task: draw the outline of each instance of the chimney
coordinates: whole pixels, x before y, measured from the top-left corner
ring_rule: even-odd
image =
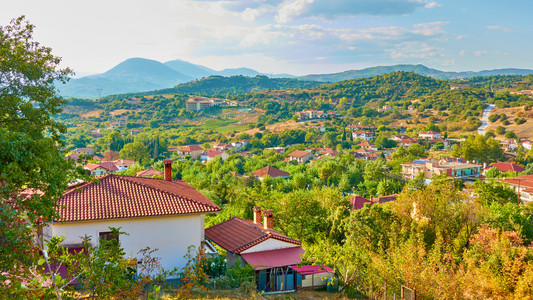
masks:
[[[163,161],[164,165],[164,179],[168,181],[171,181],[172,179],[172,167],[171,169],[172,164],[172,160],[170,159],[166,159]]]
[[[264,229],[271,230],[273,227],[273,215],[272,210],[266,210],[263,215],[264,215]]]
[[[261,207],[259,206],[254,206],[253,211],[253,220],[254,224],[261,224]]]

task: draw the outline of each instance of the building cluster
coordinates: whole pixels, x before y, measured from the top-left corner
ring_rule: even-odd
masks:
[[[467,179],[474,180],[480,176],[483,165],[469,162],[461,158],[444,158],[439,160],[425,159],[417,159],[410,163],[406,163],[402,164],[402,174],[407,178],[416,178],[418,175],[423,174],[425,178],[430,178],[434,175],[439,176],[437,175],[445,174],[453,178]]]
[[[316,120],[325,119],[329,117],[332,118],[338,117],[342,116],[339,113],[335,112],[325,112],[325,111],[310,109],[312,110],[307,110],[296,112],[299,121]]]
[[[228,105],[228,101],[226,99],[212,98],[203,97],[197,96],[190,96],[188,100],[187,102],[186,100],[186,110],[189,111],[199,111],[208,109],[217,106],[224,106]]]

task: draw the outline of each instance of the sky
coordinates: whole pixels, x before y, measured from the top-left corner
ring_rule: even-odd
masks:
[[[0,25],[7,25],[12,19],[24,15],[35,27],[34,39],[53,49],[54,54],[63,58],[62,65],[72,68],[78,76],[104,72],[126,59],[134,57],[148,58],[162,62],[179,59],[220,70],[226,68],[248,67],[264,73],[286,73],[296,75],[332,73],[381,65],[419,64],[445,71],[475,71],[508,67],[533,69],[533,1],[527,0],[241,0],[90,0],[5,0],[0,2]]]

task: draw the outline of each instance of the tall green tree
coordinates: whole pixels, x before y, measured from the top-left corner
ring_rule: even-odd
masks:
[[[34,26],[28,23],[23,16],[12,21],[10,25],[0,27],[0,200],[0,298],[3,291],[8,291],[24,277],[28,278],[29,268],[36,263],[32,254],[36,254],[31,231],[44,222],[51,221],[56,215],[56,201],[67,187],[67,183],[77,176],[73,167],[64,157],[61,148],[65,146],[61,136],[65,131],[65,127],[53,120],[52,115],[59,113],[64,102],[56,93],[55,83],[67,81],[70,70],[59,68],[60,58],[53,55],[50,48],[42,46],[33,39]],[[8,274],[22,276],[12,277],[6,282]]]

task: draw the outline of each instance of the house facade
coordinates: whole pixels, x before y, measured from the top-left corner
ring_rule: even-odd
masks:
[[[446,174],[451,177],[463,179],[473,179],[478,178],[481,173],[482,165],[454,160],[447,161],[446,159],[442,159],[439,161],[424,159],[419,159],[409,163],[402,164],[402,174],[407,178],[414,178],[423,173],[425,178],[430,178],[434,175]]]
[[[81,237],[86,235],[90,237],[93,244],[110,232],[109,227],[120,228],[129,235],[119,235],[118,238],[127,258],[136,259],[140,250],[148,247],[159,250],[154,254],[161,259],[161,265],[164,269],[183,268],[186,263],[185,255],[189,246],[201,247],[204,240],[204,215],[220,211],[219,207],[185,182],[171,179],[171,163],[165,160],[165,179],[156,179],[115,175],[111,174],[100,178],[99,182],[88,182],[69,188],[58,201],[59,206],[58,213],[60,218],[48,224],[43,231],[43,239],[49,239],[53,236],[65,235],[62,246],[75,250],[81,248]]]
[[[375,138],[375,136],[373,132],[367,131],[363,131],[359,130],[357,131],[353,131],[352,134],[353,139],[363,139],[367,141],[368,141]]]
[[[190,156],[192,160],[193,159],[196,159],[202,154],[203,150],[201,146],[197,145],[187,145],[189,146],[182,147],[177,149],[177,154],[183,157],[188,156]]]
[[[90,163],[85,165],[84,168],[85,169],[89,171],[90,175],[95,176],[101,176],[113,173],[119,171],[119,170],[115,165],[114,163],[110,162],[102,162],[96,164]]]
[[[288,154],[288,161],[296,160],[300,165],[307,162],[313,158],[313,154],[309,151],[302,150],[298,150]]]
[[[423,132],[419,133],[419,138],[426,139],[426,138],[432,140],[436,139],[440,139],[442,138],[441,133],[433,131],[425,131],[427,132]]]

